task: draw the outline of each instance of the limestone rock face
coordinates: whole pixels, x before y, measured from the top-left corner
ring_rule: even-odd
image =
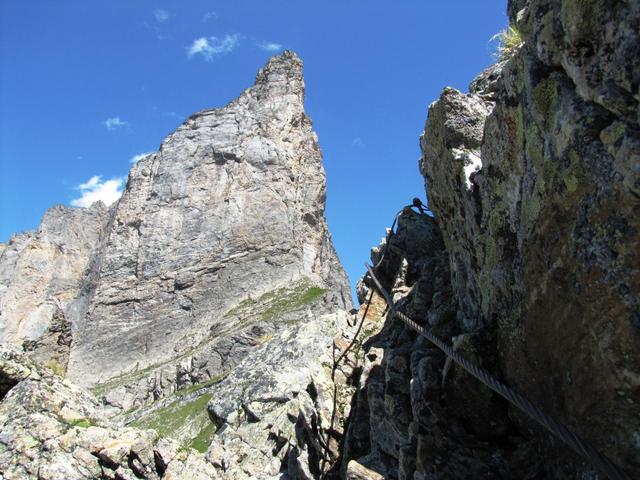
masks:
[[[0,253],[0,343],[21,346],[24,341],[35,341],[47,332],[55,315],[59,315],[67,322],[79,324],[82,320],[86,307],[84,294],[91,264],[99,249],[101,239],[107,229],[109,210],[99,201],[88,209],[67,208],[62,206],[53,207],[45,215],[37,231],[15,235]]]
[[[189,352],[229,326],[224,315],[241,302],[304,279],[331,290],[335,308],[350,305],[348,283],[335,254],[323,216],[326,191],[320,149],[303,106],[304,88],[301,60],[288,51],[270,61],[257,75],[256,84],[224,108],[196,113],[162,142],[159,152],[149,155],[132,168],[124,195],[118,203],[107,245],[101,255],[99,279],[86,319],[77,326],[69,367],[69,377],[85,386],[103,382],[128,371],[148,368]]]
[[[88,209],[55,207],[46,214],[37,232],[16,235],[0,252],[0,341],[22,347],[41,363],[50,363],[80,385],[93,386],[114,408],[127,409],[153,401],[185,386],[203,382],[230,370],[256,345],[260,335],[279,329],[280,316],[322,295],[315,308],[326,314],[351,305],[349,282],[336,256],[324,218],[326,185],[320,149],[309,118],[304,113],[304,85],[301,60],[290,51],[273,58],[258,74],[254,85],[225,107],[196,113],[163,141],[159,151],[142,159],[132,168],[123,196],[110,210],[99,203]]]
[[[9,479],[27,478],[35,472],[43,478],[162,478],[166,479],[227,478],[309,478],[336,468],[348,410],[336,411],[334,398],[350,399],[355,368],[353,353],[347,351],[354,335],[349,284],[333,248],[324,217],[326,186],[320,149],[305,110],[302,62],[290,51],[271,59],[257,75],[256,84],[223,108],[198,112],[164,140],[159,151],[140,160],[132,169],[122,198],[109,210],[98,204],[88,209],[54,209],[46,215],[38,232],[14,237],[3,249],[0,263],[3,334],[32,357],[0,364],[0,392],[5,398],[0,406],[0,471]],[[57,258],[72,245],[74,256]],[[98,399],[81,388],[88,386]],[[30,360],[50,367],[43,370]]]
[[[562,1],[533,0],[526,2],[510,2],[511,24],[522,34],[523,46],[473,82],[469,95],[448,88],[431,108],[423,137],[421,169],[425,177],[430,206],[443,233],[450,260],[452,286],[457,300],[459,326],[468,332],[491,331],[497,335],[497,347],[505,378],[548,412],[565,420],[618,464],[636,473],[640,472],[640,400],[639,393],[640,352],[640,183],[639,34],[640,2]]]

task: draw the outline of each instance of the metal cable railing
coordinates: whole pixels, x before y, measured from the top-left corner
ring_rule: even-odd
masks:
[[[561,440],[611,480],[632,480],[629,476],[593,447],[563,424],[544,413],[526,398],[498,380],[486,371],[470,362],[458,353],[450,346],[417,323],[405,314],[396,309],[394,302],[377,278],[371,266],[365,264],[371,278],[390,309],[390,314],[398,318],[421,335],[425,337],[465,370],[544,427],[555,436]]]

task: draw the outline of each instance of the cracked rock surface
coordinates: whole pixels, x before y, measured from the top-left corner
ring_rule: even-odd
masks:
[[[156,431],[117,427],[102,417],[99,403],[95,397],[49,370],[40,367],[21,354],[5,347],[0,347],[0,378],[10,386],[0,404],[0,477],[9,480],[27,480],[36,478],[44,480],[58,480],[131,479],[135,478],[184,480],[217,478],[215,468],[204,460],[203,456],[192,450],[180,450],[178,444],[158,437]]]
[[[469,95],[448,88],[431,108],[421,143],[423,154],[420,165],[426,181],[429,200],[449,252],[452,284],[458,304],[458,321],[467,332],[486,330],[494,332],[505,378],[549,413],[564,420],[620,466],[640,473],[640,394],[640,331],[637,320],[640,314],[640,137],[640,70],[638,66],[640,2],[530,0],[509,3],[510,22],[521,35],[523,45],[473,82]],[[474,154],[480,160],[476,172],[467,173],[468,158]]]
[[[98,204],[88,209],[54,209],[47,214],[38,232],[15,236],[0,252],[1,298],[11,309],[2,307],[2,327],[11,343],[48,368],[26,378],[22,368],[9,368],[1,376],[4,416],[0,470],[6,478],[116,478],[303,478],[331,468],[337,460],[345,413],[333,411],[333,360],[353,337],[350,286],[332,245],[324,217],[326,183],[318,140],[304,111],[304,85],[301,60],[290,51],[272,58],[257,75],[255,85],[224,107],[195,113],[163,141],[159,150],[133,165],[122,198],[108,210]],[[44,414],[25,399],[51,394],[57,404]],[[9,413],[21,401],[25,410],[13,418]],[[351,368],[347,366],[338,370],[344,384]],[[41,304],[52,305],[45,315],[36,314]],[[67,271],[63,290],[57,287],[59,276]],[[69,416],[61,398],[71,395]],[[72,247],[74,256],[60,255]],[[345,384],[337,394],[347,397]]]
[[[326,187],[320,150],[308,116],[304,113],[304,86],[301,61],[290,51],[275,57],[258,73],[255,84],[222,109],[205,110],[189,117],[185,123],[163,141],[158,152],[143,158],[131,170],[126,189],[116,208],[107,244],[100,256],[99,278],[85,320],[78,324],[69,363],[68,377],[86,386],[109,380],[125,372],[145,369],[188,353],[229,329],[229,313],[240,303],[304,279],[332,293],[330,309],[350,306],[349,285],[333,249],[324,218]]]
[[[333,248],[324,217],[326,183],[318,140],[304,111],[304,84],[301,59],[289,51],[271,59],[257,75],[255,85],[224,107],[195,113],[163,141],[158,152],[148,155],[132,167],[122,198],[109,210],[99,203],[88,209],[56,207],[47,212],[37,232],[17,235],[0,252],[0,334],[3,342],[23,347],[36,359],[66,373],[68,378],[99,393],[113,409],[124,410],[147,404],[190,385],[201,383],[230,371],[257,345],[260,337],[280,329],[281,318],[322,292],[322,300],[313,307],[322,314],[352,306],[348,281]],[[286,298],[265,298],[281,294]]]
[[[405,215],[378,274],[405,312],[434,331],[464,355],[522,393],[548,414],[561,420],[635,479],[640,473],[640,216],[640,71],[637,53],[640,49],[640,1],[514,0],[508,4],[511,25],[523,42],[472,81],[469,94],[447,87],[431,106],[421,143],[420,167],[434,218],[417,222],[415,213]],[[365,342],[365,363],[350,421],[344,460],[347,473],[370,469],[389,478],[440,479],[469,478],[602,478],[593,465],[574,454],[533,422],[453,366],[448,366],[443,354],[398,321],[386,318],[384,328]],[[437,238],[443,243],[420,253],[419,245]],[[359,292],[363,301],[372,284],[366,275]]]

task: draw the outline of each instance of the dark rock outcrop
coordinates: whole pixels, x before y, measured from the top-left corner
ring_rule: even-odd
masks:
[[[423,154],[420,163],[434,220],[424,219],[431,232],[408,234],[419,242],[442,236],[443,245],[419,257],[414,246],[397,246],[386,253],[396,261],[380,265],[379,274],[409,314],[421,320],[467,356],[525,394],[544,410],[567,424],[632,476],[640,474],[640,332],[638,325],[640,298],[640,120],[639,100],[640,2],[568,1],[529,0],[508,3],[513,35],[521,36],[499,62],[475,78],[467,95],[448,87],[431,108],[421,143]],[[387,320],[385,328],[366,342],[365,356],[375,353],[356,400],[360,413],[352,418],[345,461],[354,460],[390,478],[584,478],[595,473],[595,469],[521,414],[454,367],[449,368],[441,354],[396,321]],[[447,274],[424,271],[422,264],[446,258]],[[448,313],[442,322],[432,321],[437,303],[444,302]],[[390,245],[405,242],[404,221]],[[371,284],[365,276],[363,294]]]
[[[523,45],[500,65],[500,76],[488,97],[480,84],[467,95],[448,89],[431,109],[422,142],[424,155],[420,165],[427,182],[430,205],[441,228],[450,256],[452,283],[458,300],[460,324],[468,331],[485,328],[496,333],[501,366],[506,378],[549,412],[565,420],[620,465],[640,472],[638,435],[640,431],[640,337],[636,322],[640,306],[640,176],[639,69],[638,65],[640,2],[552,2],[540,0],[510,7],[512,23],[522,37]],[[465,170],[474,156],[479,170],[470,174]]]

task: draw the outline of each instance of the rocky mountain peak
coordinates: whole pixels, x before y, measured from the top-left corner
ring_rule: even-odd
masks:
[[[256,74],[255,90],[261,90],[261,93],[273,96],[292,95],[297,95],[302,102],[304,94],[303,61],[292,51],[286,49],[282,54],[272,57],[265,66]]]
[[[38,231],[18,236],[0,251],[0,335],[24,351],[30,360],[0,348],[0,393],[8,392],[0,410],[0,420],[8,411],[16,412],[0,438],[0,470],[11,478],[66,467],[64,478],[107,478],[244,478],[268,472],[271,479],[290,467],[304,472],[316,418],[329,416],[331,360],[340,356],[355,328],[346,310],[351,307],[350,286],[332,245],[324,215],[326,188],[321,152],[305,111],[302,63],[294,53],[286,52],[271,59],[257,75],[256,83],[224,107],[195,113],[161,143],[160,150],[141,159],[131,170],[122,198],[109,209],[100,204],[80,209],[56,207],[47,212]],[[72,432],[73,440],[52,448],[72,452],[74,456],[40,454],[26,462],[20,440],[23,431]],[[43,403],[51,405],[51,417],[40,414],[40,404],[22,404],[36,391],[45,391]],[[34,360],[49,367],[41,384],[33,381],[38,372],[29,362]],[[67,419],[55,401],[67,397],[75,417]],[[97,400],[79,388],[67,389],[68,380],[92,390]],[[211,452],[209,461],[188,447]],[[338,432],[339,425],[321,427]],[[117,452],[108,448],[117,439]],[[144,444],[145,456],[136,448]]]
[[[38,234],[27,236],[19,246],[9,246],[0,260],[0,275],[7,304],[2,313],[3,329],[15,345],[27,340],[32,348],[53,322],[71,322],[73,335],[66,374],[85,387],[106,382],[127,387],[126,399],[113,400],[119,405],[150,401],[184,383],[176,375],[176,359],[200,358],[190,375],[195,382],[224,372],[248,350],[229,340],[257,322],[262,332],[278,329],[277,317],[322,292],[319,312],[351,306],[348,282],[333,248],[324,218],[326,187],[321,154],[309,119],[304,114],[302,61],[289,50],[271,59],[257,74],[256,83],[228,105],[195,113],[163,141],[158,152],[148,155],[132,167],[123,196],[111,210],[97,204],[89,209],[54,208],[46,214]],[[238,309],[278,290],[287,298],[279,312],[259,315],[250,322],[241,316],[257,316],[251,309]],[[51,288],[61,284],[47,268],[59,265],[58,273],[66,271],[55,248],[71,248],[75,242],[81,244],[74,251],[72,276],[59,293]],[[47,249],[35,259],[25,261],[34,251],[29,245],[47,240]],[[148,390],[148,376],[134,373],[145,370],[162,384]],[[37,262],[42,273],[34,276],[33,263]],[[224,352],[218,343],[227,338]],[[124,374],[136,379],[119,381]],[[64,235],[75,232],[72,239],[64,240]],[[24,285],[32,293],[20,292]],[[261,322],[266,314],[270,322]]]

